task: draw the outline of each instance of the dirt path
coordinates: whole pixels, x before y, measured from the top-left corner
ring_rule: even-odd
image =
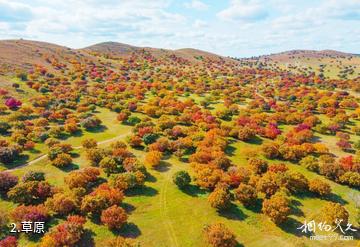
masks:
[[[14,171],[30,165],[34,164],[47,158],[48,156],[47,154],[43,154],[37,158],[24,164],[20,165],[10,169],[5,170],[7,171]],[[109,139],[98,142],[96,143],[99,145],[101,145],[113,142],[120,139],[124,138],[124,137],[129,134],[127,133]],[[73,149],[78,150],[84,148],[81,146],[76,146],[78,147],[73,147]]]
[[[168,215],[167,208],[167,191],[168,185],[170,181],[170,171],[167,171],[165,176],[164,177],[164,181],[159,192],[161,196],[160,197],[160,206],[161,214],[163,219],[162,221],[165,226],[166,230],[168,236],[171,241],[171,246],[175,247],[179,246],[177,238],[171,221]]]

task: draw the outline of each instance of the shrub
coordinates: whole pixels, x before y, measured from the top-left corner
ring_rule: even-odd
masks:
[[[266,143],[261,146],[262,152],[265,157],[269,159],[274,159],[280,156],[279,147],[279,145],[275,143]]]
[[[81,239],[82,235],[84,232],[84,228],[83,226],[86,222],[85,218],[75,215],[71,215],[73,216],[68,216],[66,221],[51,229],[50,232],[45,235],[41,240],[39,247],[61,247],[65,246],[72,247],[78,246],[76,245]]]
[[[10,215],[12,220],[13,220],[18,224],[19,224],[24,221],[41,222],[45,222],[48,220],[49,216],[47,209],[43,205],[39,205],[35,206],[31,205],[30,206],[20,205],[13,210]]]
[[[16,237],[12,236],[7,236],[7,237],[1,240],[0,241],[0,247],[16,247],[18,246]]]
[[[52,195],[52,188],[48,182],[44,181],[28,181],[30,182],[20,183],[18,184],[14,187],[9,190],[7,194],[10,200],[11,200],[17,203],[30,204],[38,203],[43,201],[47,199],[48,197]]]
[[[19,154],[19,150],[17,148],[10,146],[8,147],[0,147],[0,162],[3,163],[8,164],[12,162],[17,158]]]
[[[301,166],[302,166],[309,170],[314,172],[318,172],[319,170],[319,163],[317,159],[315,157],[311,156],[306,156],[299,162]]]
[[[321,214],[322,218],[328,223],[335,225],[337,220],[341,221],[341,225],[345,225],[348,223],[349,215],[348,211],[344,208],[341,204],[332,202],[327,202],[323,208],[322,207]]]
[[[184,188],[188,185],[190,184],[191,180],[190,175],[185,171],[177,171],[173,176],[173,181],[180,189]]]
[[[264,199],[262,208],[262,212],[270,218],[275,224],[279,224],[285,221],[290,213],[290,209],[288,199],[280,194],[275,194],[277,195],[273,195],[270,199]]]
[[[145,180],[145,176],[142,172],[138,171],[134,172],[127,172],[119,174],[113,175],[111,180],[111,184],[116,188],[123,191],[129,189],[134,188],[138,186],[142,186],[144,184]]]
[[[118,205],[122,202],[124,195],[120,190],[113,188],[111,188],[108,184],[104,183],[106,184],[102,184],[91,193],[83,198],[81,205],[81,211],[85,213],[99,214],[101,211],[105,209],[114,205]]]
[[[86,149],[96,148],[97,146],[97,141],[95,139],[89,138],[91,139],[86,139],[82,141],[82,146]]]
[[[30,172],[25,173],[22,177],[22,182],[35,181],[44,181],[45,179],[45,174],[42,172],[28,171]]]
[[[248,162],[249,165],[251,170],[256,174],[262,174],[266,172],[268,167],[268,163],[264,160],[257,158],[250,158]]]
[[[147,133],[149,134],[145,134],[142,139],[145,144],[148,145],[153,143],[157,140],[159,136],[157,134],[151,133]]]
[[[277,178],[275,173],[270,172],[269,174],[269,172],[265,174],[260,178],[257,183],[256,186],[257,191],[260,192],[264,193],[267,198],[271,197],[273,195],[278,191],[279,187],[277,183]]]
[[[101,120],[96,117],[92,116],[91,116],[89,117],[88,117],[84,119],[80,122],[80,125],[87,130],[95,129],[96,128],[100,126],[101,122]]]
[[[360,174],[357,172],[346,172],[339,178],[340,182],[356,188],[359,188],[360,186]]]
[[[119,229],[125,224],[127,220],[127,216],[125,210],[122,208],[116,205],[114,205],[102,211],[101,216],[101,222],[106,225],[111,229],[113,229],[115,228]]]
[[[53,161],[52,159],[52,165],[59,168],[64,168],[72,164],[72,158],[69,154],[65,153],[59,153]]]
[[[90,167],[88,167],[77,171],[73,171],[68,174],[65,178],[65,182],[69,187],[70,189],[79,188],[84,188],[95,182],[100,174],[100,172],[98,168]]]
[[[5,104],[8,108],[12,109],[15,109],[21,106],[22,104],[22,102],[21,101],[16,99],[12,97],[8,98],[5,102]]]
[[[119,236],[116,237],[111,239],[106,242],[106,246],[109,247],[139,247],[140,245],[135,242],[134,241],[134,240],[126,238]]]
[[[205,226],[203,231],[206,241],[208,244],[214,247],[235,247],[237,244],[236,238],[235,236],[224,224],[220,223],[216,223],[214,224]]]
[[[145,157],[145,161],[146,165],[147,165],[153,168],[159,166],[162,157],[162,153],[158,151],[151,151],[147,153]]]
[[[319,179],[314,179],[309,182],[309,190],[312,192],[317,194],[321,196],[325,196],[330,194],[331,192],[331,188],[329,184]]]
[[[112,173],[116,173],[117,169],[117,163],[115,159],[110,157],[104,157],[100,162],[99,164],[101,168],[103,168],[105,172],[107,175],[108,176]]]
[[[244,184],[240,184],[238,188],[234,190],[235,199],[240,201],[240,202],[246,206],[250,206],[250,205],[254,204],[257,198],[257,194],[256,189],[252,186]]]
[[[208,200],[209,201],[211,206],[216,209],[221,210],[228,208],[230,205],[231,200],[231,196],[227,188],[222,187],[218,187],[209,195]]]
[[[255,135],[254,131],[251,129],[247,127],[242,127],[238,129],[238,136],[237,136],[239,140],[244,141],[248,141],[254,137]]]
[[[18,181],[18,178],[14,175],[11,174],[7,172],[0,172],[0,193],[6,193],[12,188],[17,185]]]
[[[45,207],[46,205],[47,209],[59,215],[66,215],[72,212],[75,208],[76,207],[74,199],[61,193],[56,193],[52,198],[48,198],[46,202],[45,203]]]
[[[294,193],[298,193],[307,191],[308,187],[308,179],[302,174],[298,172],[295,172],[289,171],[285,173],[284,184],[287,189],[291,192]]]

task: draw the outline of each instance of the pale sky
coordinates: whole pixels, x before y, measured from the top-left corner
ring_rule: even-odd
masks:
[[[104,41],[115,41],[133,45],[173,49],[190,47],[204,50],[227,56],[245,57],[272,53],[295,49],[331,49],[354,53],[360,53],[360,0],[208,0],[98,0],[36,0],[32,1],[22,0],[0,0],[0,39],[15,39],[20,38],[44,41],[67,46],[73,48],[80,48]]]

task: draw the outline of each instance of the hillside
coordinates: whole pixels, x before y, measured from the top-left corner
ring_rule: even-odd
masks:
[[[344,78],[342,79],[351,78],[355,78],[360,76],[360,56],[356,54],[347,53],[331,50],[324,50],[320,51],[310,50],[293,50],[279,53],[248,58],[241,60],[257,65],[261,63],[267,67],[274,69],[286,70],[301,74],[315,73],[318,75],[322,75],[330,79]]]
[[[205,58],[210,60],[217,59],[217,60],[222,59],[228,61],[232,61],[228,58],[208,52],[200,50],[190,48],[186,48],[175,50],[163,49],[159,48],[143,47],[138,47],[116,42],[105,42],[97,44],[81,49],[81,50],[89,52],[96,52],[121,57],[128,57],[135,54],[144,53],[148,53],[157,58],[168,58],[174,56],[184,59],[191,62],[198,62]]]

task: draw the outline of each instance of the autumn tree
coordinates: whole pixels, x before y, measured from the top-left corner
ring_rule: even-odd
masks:
[[[280,156],[279,147],[280,146],[276,143],[275,142],[271,143],[266,143],[262,145],[261,144],[261,149],[264,156],[269,159],[274,159]]]
[[[45,201],[45,205],[48,210],[53,212],[59,215],[67,215],[72,212],[75,208],[76,207],[76,203],[74,199],[69,196],[62,193],[56,193],[52,198],[48,198],[46,202]]]
[[[162,157],[162,153],[158,151],[151,151],[147,153],[145,157],[145,164],[152,168],[154,168],[160,165],[160,162]]]
[[[5,237],[6,238],[0,240],[0,247],[16,247],[18,246],[18,242],[16,238],[17,237],[12,236],[9,236]]]
[[[215,224],[207,225],[205,226],[203,231],[207,243],[213,247],[235,247],[237,244],[236,238],[235,236],[224,224],[220,223],[213,223]]]
[[[329,184],[325,182],[320,179],[314,179],[309,182],[309,190],[312,192],[321,196],[325,196],[330,194],[331,192],[331,188]]]
[[[100,175],[100,172],[98,168],[91,167],[87,167],[79,170],[70,172],[65,178],[64,180],[67,185],[68,185],[70,189],[79,188],[79,187],[84,188],[89,187],[97,180],[99,175]]]
[[[260,192],[264,193],[267,198],[271,197],[273,195],[279,190],[279,186],[277,182],[277,177],[275,173],[267,172],[269,173],[264,174],[263,177],[260,178],[257,183],[256,188],[257,191]]]
[[[21,177],[22,182],[35,181],[44,181],[45,179],[45,174],[44,172],[30,171],[26,173]]]
[[[221,210],[228,208],[230,205],[231,200],[231,196],[229,190],[224,186],[219,186],[209,195],[208,200],[211,206],[216,209]]]
[[[87,220],[83,217],[76,215],[67,216],[67,220],[51,229],[41,240],[39,247],[62,247],[64,246],[73,247],[77,246],[77,244],[81,239],[84,232],[84,225]]]
[[[245,184],[240,184],[238,188],[234,190],[235,199],[239,201],[246,206],[249,206],[254,204],[257,198],[257,193],[256,189],[252,186]]]
[[[8,191],[7,195],[9,199],[17,203],[30,204],[38,203],[41,202],[45,201],[48,197],[52,195],[52,188],[50,184],[48,182],[44,181],[28,181],[30,182],[20,183],[15,186]]]
[[[14,175],[11,174],[7,172],[0,172],[0,193],[6,193],[12,188],[17,185],[18,181],[18,178]]]
[[[289,201],[286,197],[280,194],[275,194],[277,195],[273,195],[270,199],[264,199],[262,208],[262,212],[270,218],[275,224],[279,224],[285,221],[290,213]]]
[[[214,169],[200,164],[192,163],[193,168],[194,166],[195,174],[195,180],[196,184],[203,188],[211,190],[214,189],[217,184],[218,184],[222,177],[223,173],[220,169]]]
[[[72,158],[70,154],[64,153],[59,153],[54,160],[50,163],[56,167],[60,168],[64,168],[72,164]]]
[[[114,205],[119,205],[122,201],[124,197],[124,196],[123,192],[115,188],[110,187],[108,184],[104,183],[105,184],[102,184],[92,192],[84,197],[81,204],[81,211],[85,213],[98,214],[102,213],[101,212],[101,211]]]
[[[323,208],[322,207],[321,214],[322,218],[328,223],[335,225],[337,220],[340,221],[340,225],[345,225],[348,223],[349,215],[348,211],[345,208],[345,207],[338,203],[331,202],[327,202]]]
[[[248,161],[250,168],[255,174],[262,174],[266,172],[268,167],[268,163],[264,160],[257,158],[250,158]]]
[[[111,185],[116,188],[122,191],[123,191],[144,185],[145,180],[146,176],[140,171],[136,171],[134,172],[128,172],[117,174],[112,175],[111,178]]]
[[[122,208],[116,205],[114,205],[102,211],[101,216],[101,222],[106,225],[111,229],[115,229],[115,228],[119,229],[125,224],[127,220],[127,216],[125,210]]]
[[[113,173],[116,173],[117,171],[117,163],[115,159],[111,157],[104,157],[100,162],[99,164],[101,168],[103,168],[107,176],[108,176]]]
[[[10,214],[11,219],[18,224],[20,224],[25,221],[40,222],[46,222],[49,218],[49,213],[45,206],[43,205],[31,205],[27,206],[23,205],[19,205],[21,206],[16,207]]]
[[[349,171],[340,176],[339,181],[344,184],[346,184],[352,187],[356,188],[360,188],[360,174],[357,172],[353,172]]]
[[[300,165],[311,171],[316,172],[320,171],[319,170],[319,163],[317,159],[315,157],[311,156],[307,156],[303,158],[299,161]]]
[[[133,239],[121,237],[122,236],[118,236],[116,237],[111,239],[106,242],[106,246],[109,247],[139,247],[140,245],[133,240]]]
[[[92,138],[88,138],[90,139],[84,139],[82,142],[82,146],[86,149],[96,148],[97,146],[97,141],[94,139]]]

